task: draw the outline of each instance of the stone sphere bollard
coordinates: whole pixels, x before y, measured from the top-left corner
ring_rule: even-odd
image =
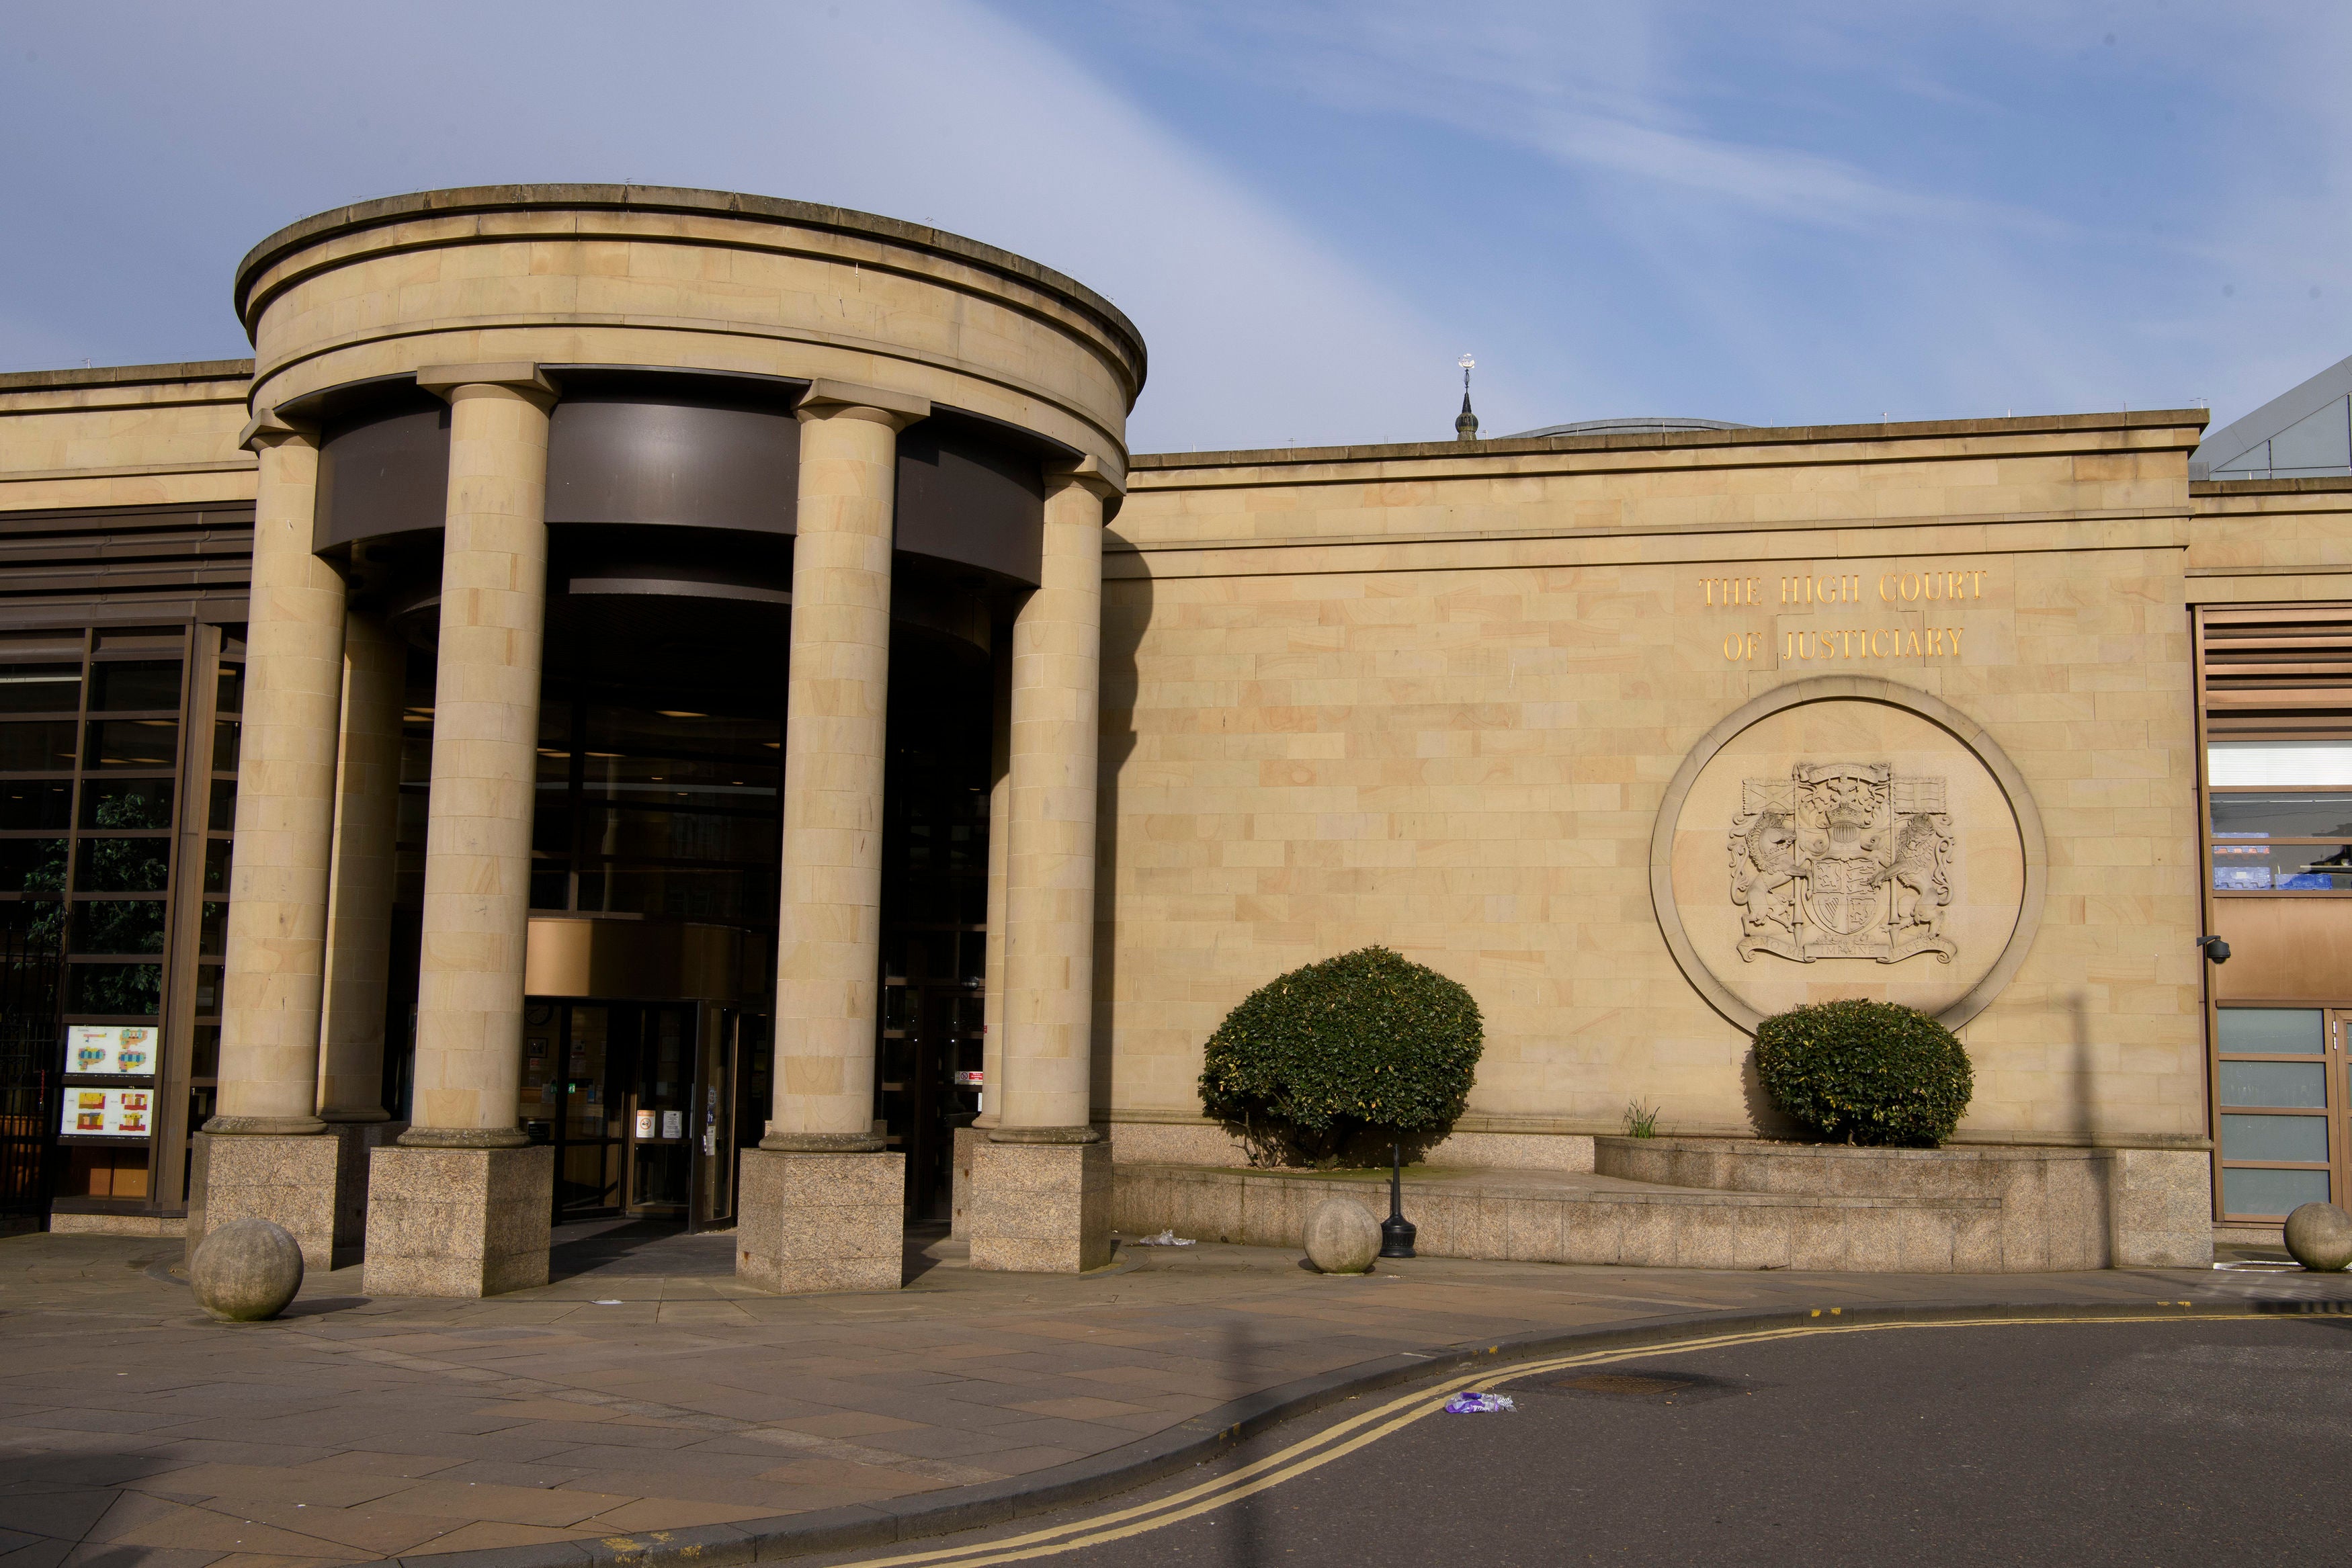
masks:
[[[1379,1224],[1366,1208],[1348,1197],[1331,1197],[1322,1202],[1310,1213],[1305,1227],[1305,1248],[1309,1260],[1319,1271],[1328,1274],[1364,1273],[1370,1269],[1382,1245]]]
[[[299,1246],[287,1230],[269,1220],[251,1216],[228,1222],[206,1235],[197,1248],[190,1265],[190,1280],[197,1301],[216,1320],[253,1322],[275,1317],[294,1298],[305,1273]]]
[[[2300,1206],[2288,1216],[2284,1228],[2284,1248],[2305,1270],[2315,1271],[2342,1271],[2352,1263],[2352,1215],[2333,1203],[2314,1201]]]

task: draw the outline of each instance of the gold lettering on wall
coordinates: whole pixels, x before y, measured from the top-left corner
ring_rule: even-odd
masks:
[[[1988,573],[1983,569],[1964,570],[1940,570],[1920,572],[1885,572],[1879,575],[1877,585],[1880,601],[1889,604],[1983,599],[1983,581]]]
[[[1741,607],[1760,605],[1760,579],[1753,578],[1741,579],[1705,578],[1701,580],[1703,593],[1703,604],[1709,607]]]
[[[1937,609],[1955,610],[1984,601],[1990,569],[1920,565],[1879,571],[1780,574],[1776,609],[1785,613],[1835,608],[1859,611],[1874,590],[1877,604],[1899,612],[1904,621],[1916,622]],[[1773,630],[1731,632],[1721,637],[1722,655],[1729,662],[1780,661],[1808,663],[1827,660],[1895,660],[1959,657],[1965,627],[1915,623],[1896,626],[1815,628],[1779,631],[1776,642]],[[1739,610],[1767,608],[1763,577],[1706,576],[1698,580],[1704,607]]]
[[[1783,632],[1780,653],[1783,663],[1864,658],[1890,659],[1953,656],[1961,654],[1964,628],[1956,627],[1809,629]],[[1757,659],[1763,646],[1761,633],[1732,633],[1723,638],[1723,651],[1727,660],[1742,661]]]
[[[1780,580],[1780,602],[1782,606],[1861,602],[1861,578],[1853,575],[1835,575],[1821,577],[1806,576],[1782,577]]]

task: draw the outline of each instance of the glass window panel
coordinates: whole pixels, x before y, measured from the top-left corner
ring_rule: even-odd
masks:
[[[645,756],[730,758],[748,762],[772,761],[781,728],[776,717],[718,715],[685,710],[660,710],[592,704],[586,709],[582,747],[589,751]]]
[[[79,902],[73,906],[73,949],[76,953],[110,955],[162,953],[163,946],[165,907],[162,900]]]
[[[2352,423],[2347,423],[2347,399],[2339,397],[2270,437],[2272,467],[2275,470],[2287,471],[2321,469],[2340,471],[2352,465]]]
[[[99,663],[91,665],[91,711],[166,710],[176,712],[180,706],[181,664],[175,660],[168,662]]]
[[[2226,1167],[2223,1172],[2223,1209],[2231,1215],[2284,1217],[2305,1202],[2331,1200],[2328,1172]]]
[[[401,747],[400,779],[403,784],[424,786],[429,783],[431,771],[431,734],[429,728],[420,728],[411,726],[404,730]]]
[[[159,769],[174,768],[177,758],[178,721],[174,719],[92,721],[89,726],[89,749],[86,768]]]
[[[86,783],[83,793],[82,826],[86,829],[151,830],[167,829],[172,826],[173,779],[94,779]]]
[[[2208,747],[2208,781],[2216,788],[2235,787],[2282,788],[2291,789],[2352,789],[2352,745],[2325,741],[2281,741],[2277,742],[2219,742]]]
[[[14,892],[52,893],[64,891],[68,841],[63,839],[0,839],[0,891]]]
[[[238,765],[240,726],[236,721],[225,719],[215,723],[212,770],[220,773],[235,773]]]
[[[2281,837],[2352,837],[2352,792],[2267,792],[2257,794],[2215,794],[2212,798],[2213,830],[2216,839]]]
[[[0,931],[34,952],[53,955],[62,953],[68,910],[64,904],[46,900],[0,903]]]
[[[153,964],[98,964],[69,965],[68,1010],[74,1013],[106,1015],[154,1016],[161,990],[161,966]]]
[[[220,1011],[222,967],[215,965],[203,965],[198,967],[194,1003],[194,1011],[197,1015],[210,1017],[218,1015]]]
[[[2322,1116],[2226,1114],[2221,1115],[2221,1150],[2224,1160],[2277,1161],[2325,1164],[2328,1161],[2327,1117]]]
[[[75,725],[72,721],[0,724],[0,771],[60,771],[73,768],[75,758]]]
[[[534,851],[568,855],[571,849],[571,816],[562,804],[563,797],[559,793],[551,799],[542,796],[534,812],[532,826],[531,846]]]
[[[548,870],[536,867],[529,877],[530,907],[538,910],[562,910],[568,907],[570,881],[568,871],[564,869]]]
[[[198,1025],[192,1028],[191,1077],[197,1079],[217,1078],[219,1050],[220,1025]],[[191,1124],[199,1128],[204,1124],[199,1119]]]
[[[606,807],[587,811],[588,852],[633,858],[697,860],[763,864],[774,862],[778,853],[779,821],[771,814],[743,815],[627,807]],[[568,835],[562,844],[549,843],[542,848],[569,848]]]
[[[2216,891],[2267,891],[2339,892],[2352,890],[2352,844],[2288,844],[2264,841],[2232,841],[2213,845],[2213,886]]]
[[[0,665],[0,713],[76,712],[79,706],[82,673],[79,664],[68,665]]]
[[[2326,1017],[2323,1009],[2289,1009],[2221,1008],[2216,1016],[2219,1050],[2225,1054],[2318,1054],[2326,1050]]]
[[[232,844],[230,841],[213,840],[206,842],[203,889],[205,893],[225,894],[228,892],[232,857]]]
[[[63,829],[70,825],[72,785],[68,779],[40,780],[22,779],[0,783],[0,830]]]
[[[225,953],[226,926],[228,905],[225,901],[207,900],[202,903],[199,933],[199,949],[202,954],[217,956]]]
[[[581,875],[580,909],[732,921],[742,919],[749,911],[763,911],[774,903],[772,873],[765,867],[717,870],[673,868],[635,868],[623,865]]]
[[[80,842],[75,891],[103,893],[163,892],[168,884],[169,839],[162,837],[147,838],[86,838]]]
[[[224,663],[218,667],[215,697],[216,713],[223,715],[236,715],[241,712],[243,673],[241,666]]]
[[[209,803],[206,825],[212,831],[228,831],[234,830],[236,785],[233,779],[216,779],[210,784]]]
[[[2231,1106],[2265,1106],[2287,1108],[2324,1108],[2326,1089],[2324,1063],[2222,1061],[2218,1065],[2221,1104]]]

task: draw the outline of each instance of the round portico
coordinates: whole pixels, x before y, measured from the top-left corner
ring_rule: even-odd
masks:
[[[236,299],[257,349],[249,442],[260,463],[245,727],[227,939],[219,1110],[210,1132],[205,1226],[268,1212],[320,1255],[363,1179],[369,1291],[470,1296],[545,1279],[550,1215],[578,1159],[541,1130],[572,1119],[561,1059],[530,1022],[556,949],[726,951],[763,972],[735,988],[773,1031],[761,1136],[742,1152],[733,1201],[739,1272],[785,1291],[897,1285],[909,1151],[877,1127],[877,1043],[885,1039],[886,904],[947,874],[892,841],[894,769],[916,733],[974,797],[965,842],[987,844],[964,926],[985,925],[985,1085],[968,1223],[976,1266],[1078,1270],[1108,1256],[1108,1156],[1088,1120],[1101,528],[1125,483],[1124,421],[1145,373],[1141,340],[1115,308],[1066,277],[972,241],[844,210],[707,192],[560,185],[427,193],[321,214],[265,240],[240,267]],[[735,750],[688,749],[670,773],[630,778],[594,716],[625,711],[714,732],[725,708]],[[404,731],[429,726],[429,781],[404,802],[422,819],[414,948],[398,940]],[[414,951],[414,1053],[404,1127],[372,1093]],[[647,836],[707,852],[629,870],[616,853]]]

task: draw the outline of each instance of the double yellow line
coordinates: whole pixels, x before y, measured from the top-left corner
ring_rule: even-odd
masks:
[[[1439,1411],[1456,1392],[1486,1390],[1536,1375],[1621,1362],[1816,1335],[1906,1329],[2159,1322],[2198,1322],[2255,1317],[2256,1313],[2174,1313],[2160,1315],[1987,1318],[1923,1322],[1841,1322],[1829,1321],[1508,1364],[1447,1378],[1363,1411],[1247,1465],[1167,1497],[1087,1519],[1002,1540],[858,1561],[842,1568],[978,1568],[1042,1557],[1118,1541],[1188,1520],[1284,1483],[1373,1443]]]

